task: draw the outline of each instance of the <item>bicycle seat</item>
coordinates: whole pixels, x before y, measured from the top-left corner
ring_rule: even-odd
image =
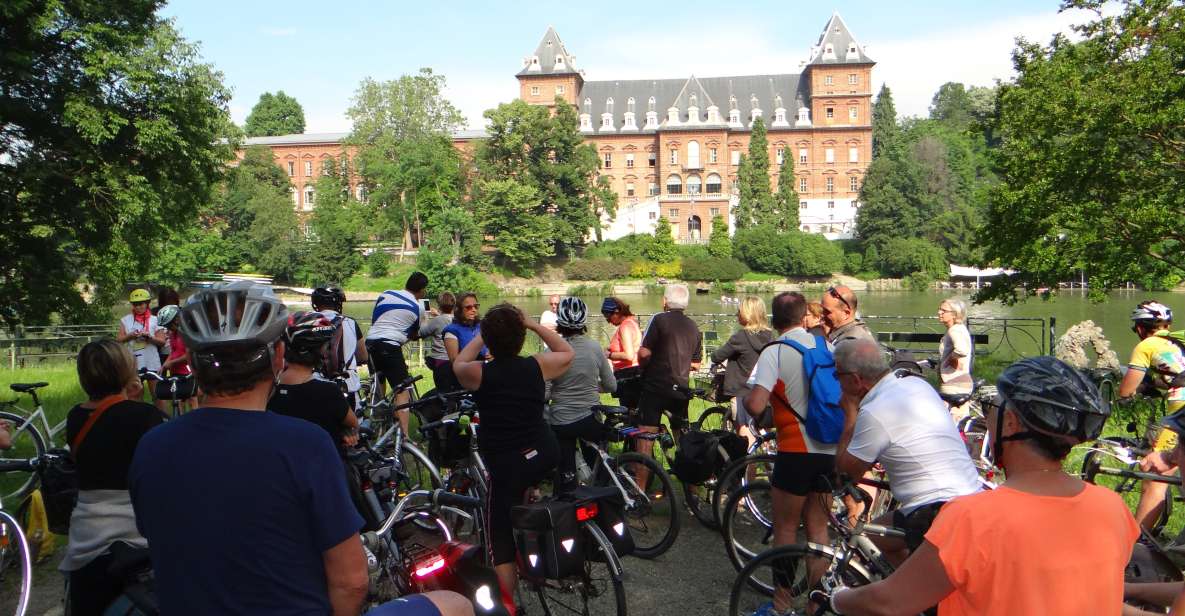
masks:
[[[694,388],[676,384],[672,387],[674,391],[685,396],[689,399],[703,396],[707,391],[703,388]]]
[[[47,382],[38,382],[34,383],[14,383],[10,385],[10,389],[19,393],[26,393],[41,388],[46,387],[50,384]]]
[[[591,410],[595,413],[601,413],[607,416],[617,416],[626,414],[630,411],[627,407],[614,405],[592,405]]]
[[[972,399],[972,394],[947,394],[939,393],[941,399],[949,405],[952,406],[962,406]]]

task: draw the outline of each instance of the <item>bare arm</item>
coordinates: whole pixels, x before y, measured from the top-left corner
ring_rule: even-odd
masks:
[[[611,393],[616,391],[617,385],[616,379],[610,361],[602,356],[600,363],[600,391],[607,393]]]
[[[9,422],[0,420],[0,449],[7,449],[12,446],[11,435],[12,424]]]
[[[342,424],[345,429],[342,436],[342,440],[344,444],[351,447],[357,444],[358,440],[358,434],[359,420],[353,409],[348,409],[343,420]]]
[[[481,385],[483,362],[476,360],[477,356],[484,343],[479,332],[453,360],[453,371],[462,387],[470,391],[476,391]],[[459,344],[456,339],[451,338],[454,347]]]
[[[164,346],[167,340],[167,330],[163,328],[158,328],[156,332],[150,337],[147,340],[159,349]]]
[[[861,477],[874,465],[854,456],[847,451],[854,434],[854,430],[859,410],[859,400],[845,393],[841,396],[840,405],[845,414],[844,429],[837,447],[836,465],[838,470],[854,479]]]
[[[127,342],[135,337],[134,335],[128,333],[125,328],[121,321],[117,334],[116,341],[122,344]]]
[[[1125,373],[1120,385],[1118,393],[1119,397],[1124,398],[1130,397],[1134,395],[1145,376],[1146,371],[1129,367]]]
[[[763,386],[759,385],[755,385],[744,399],[746,409],[753,418],[758,418],[763,414],[769,403],[770,391]]]
[[[356,363],[361,366],[367,364],[369,360],[369,355],[365,345],[365,337],[359,333],[356,344],[355,357]]]
[[[865,586],[839,591],[832,601],[838,611],[847,616],[906,616],[920,613],[941,600],[955,590],[947,575],[934,545],[925,541],[903,564],[898,570],[884,580]]]
[[[445,337],[443,341],[445,349],[450,361],[455,361],[457,357],[460,353],[459,340],[453,337]]]
[[[369,583],[366,558],[358,535],[352,535],[339,544],[323,552],[323,562],[326,574],[327,589],[334,616],[356,616],[360,611],[367,592]]]
[[[544,380],[551,380],[563,375],[568,369],[574,356],[574,351],[567,341],[553,330],[543,326],[529,317],[524,317],[524,325],[539,336],[550,351],[537,353],[534,357],[540,366]]]

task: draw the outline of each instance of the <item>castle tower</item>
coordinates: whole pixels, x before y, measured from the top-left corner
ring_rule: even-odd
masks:
[[[520,99],[531,104],[554,107],[555,98],[560,97],[571,105],[576,105],[584,80],[580,71],[575,68],[575,57],[568,52],[553,27],[549,26],[545,34],[533,54],[524,58],[523,67],[516,75],[520,85]]]
[[[871,70],[875,63],[868,56],[852,35],[837,12],[832,16],[814,48],[805,71],[810,87],[810,116],[815,127],[839,126],[863,126],[871,124]]]

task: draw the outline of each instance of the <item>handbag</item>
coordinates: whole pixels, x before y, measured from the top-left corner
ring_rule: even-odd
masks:
[[[77,503],[78,489],[76,454],[85,437],[99,419],[111,406],[127,399],[121,395],[114,395],[103,399],[90,414],[83,426],[70,444],[70,450],[56,449],[48,451],[39,464],[38,472],[49,528],[52,533],[64,535],[68,533],[71,515]]]

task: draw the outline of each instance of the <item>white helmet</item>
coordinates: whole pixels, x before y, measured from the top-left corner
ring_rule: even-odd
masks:
[[[173,305],[167,305],[160,308],[157,314],[158,325],[162,327],[168,327],[171,322],[177,317],[180,312],[179,306]]]
[[[1131,320],[1135,322],[1172,322],[1173,319],[1172,310],[1168,307],[1158,302],[1149,300],[1140,303],[1133,311],[1131,315]]]

